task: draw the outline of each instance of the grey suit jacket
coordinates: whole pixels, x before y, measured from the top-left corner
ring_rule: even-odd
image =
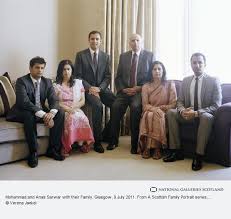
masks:
[[[109,55],[104,52],[100,50],[99,49],[97,75],[94,68],[93,65],[91,54],[89,49],[87,49],[82,51],[78,52],[76,56],[74,69],[75,73],[74,72],[75,77],[82,80],[84,88],[87,90],[92,86],[96,86],[102,88],[100,89],[105,90],[107,88],[111,81],[111,72]]]
[[[198,110],[199,115],[200,114],[205,113],[205,112],[214,115],[217,109],[221,104],[222,96],[221,91],[221,87],[219,81],[215,78],[205,74],[202,80],[201,97],[201,102],[202,108]],[[181,87],[180,93],[177,102],[177,108],[178,112],[182,111],[182,110],[191,106],[190,103],[190,87],[193,76],[190,76],[185,78],[184,77]]]
[[[116,86],[117,92],[120,92],[122,89],[130,87],[130,73],[131,67],[132,51],[127,51],[129,52],[122,53],[120,56],[118,68],[117,73],[115,80],[115,84]],[[150,52],[145,50],[141,50],[139,57],[137,69],[137,86],[141,86],[145,83],[149,81],[151,78],[151,70],[152,62],[154,61],[154,57],[153,53]]]

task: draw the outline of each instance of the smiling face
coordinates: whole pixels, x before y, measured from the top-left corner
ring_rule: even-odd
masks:
[[[70,65],[69,64],[65,64],[67,65],[64,65],[63,72],[63,80],[68,81],[69,81],[72,74],[72,69]]]
[[[204,72],[206,65],[205,61],[203,57],[204,56],[199,55],[197,56],[193,56],[191,59],[191,67],[195,75],[195,76],[199,76],[204,73]]]
[[[154,81],[159,80],[161,80],[163,75],[163,69],[161,65],[159,64],[155,64],[153,67],[152,72],[152,76]]]
[[[95,50],[99,49],[100,46],[102,41],[100,35],[101,34],[96,33],[95,34],[91,34],[88,40],[89,40],[89,45],[92,50],[97,51]]]
[[[32,67],[28,68],[30,69],[30,73],[33,78],[37,80],[42,77],[45,67],[45,64],[43,64],[35,63]]]

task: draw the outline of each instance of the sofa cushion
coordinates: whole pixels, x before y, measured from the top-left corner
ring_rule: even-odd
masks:
[[[21,140],[25,140],[24,128],[22,123],[6,121],[4,117],[3,117],[1,118],[0,119],[0,144],[4,142],[16,141]],[[45,136],[49,136],[49,129],[47,128],[42,124],[38,123],[37,126],[37,136],[40,137]]]
[[[15,103],[16,101],[16,97],[15,92],[8,78],[4,76],[0,76],[0,94],[1,98],[0,103],[0,115],[6,115],[7,113],[10,109]]]

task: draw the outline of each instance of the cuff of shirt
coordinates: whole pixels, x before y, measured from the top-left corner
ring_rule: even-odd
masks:
[[[40,110],[36,112],[35,115],[40,118],[43,118],[46,113],[47,112],[42,111],[44,110]]]
[[[51,113],[55,116],[57,114],[58,110],[56,109],[51,109],[50,112]]]

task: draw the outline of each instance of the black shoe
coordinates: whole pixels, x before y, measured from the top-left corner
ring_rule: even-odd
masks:
[[[31,154],[30,154],[28,158],[28,166],[32,167],[30,168],[35,168],[38,164],[38,160],[37,153],[35,152]]]
[[[104,153],[104,149],[102,145],[98,143],[99,144],[94,144],[94,150],[99,153]]]
[[[137,154],[137,148],[133,148],[133,146],[130,151],[131,154]]]
[[[106,149],[109,150],[114,150],[117,146],[118,148],[118,144],[109,144]]]
[[[65,157],[58,153],[54,151],[50,152],[47,152],[46,155],[47,157],[52,158],[55,160],[62,161],[66,158]]]
[[[178,160],[184,160],[184,154],[181,152],[175,151],[177,152],[172,152],[171,154],[164,158],[163,159],[164,162],[174,162]]]
[[[192,170],[197,171],[201,169],[202,169],[202,159],[197,157],[198,158],[194,158],[192,164]]]

